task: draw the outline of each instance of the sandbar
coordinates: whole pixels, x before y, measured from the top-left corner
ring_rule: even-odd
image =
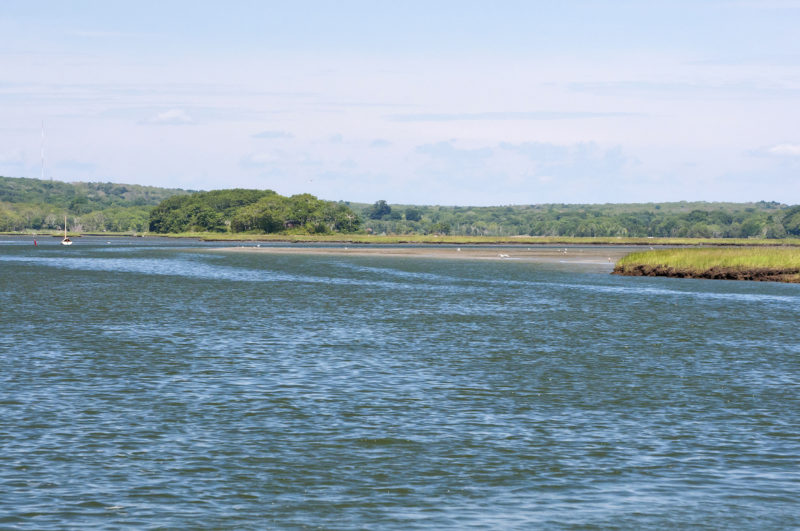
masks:
[[[617,260],[636,249],[636,247],[620,246],[600,247],[596,246],[586,247],[513,247],[461,246],[421,245],[404,247],[400,246],[378,246],[373,244],[369,246],[355,245],[343,246],[291,246],[265,246],[251,245],[232,247],[220,247],[212,250],[216,251],[273,254],[324,255],[391,257],[408,257],[450,259],[524,261],[534,262],[588,264],[600,264],[613,265]]]

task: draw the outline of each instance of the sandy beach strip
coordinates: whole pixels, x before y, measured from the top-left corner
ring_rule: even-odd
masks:
[[[209,250],[220,252],[232,252],[277,254],[397,257],[408,257],[450,259],[491,260],[515,260],[557,263],[613,264],[620,258],[636,249],[625,247],[562,247],[558,248],[512,247],[461,247],[451,246],[443,247],[439,245],[406,247],[386,246],[339,246],[323,247],[301,246],[296,247],[247,245],[234,247],[221,247]]]

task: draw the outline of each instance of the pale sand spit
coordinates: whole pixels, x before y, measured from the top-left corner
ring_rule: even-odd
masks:
[[[380,246],[358,246],[360,245],[322,247],[300,246],[296,247],[247,245],[235,247],[221,247],[209,250],[220,252],[237,252],[271,254],[327,255],[354,256],[401,257],[437,258],[442,259],[497,260],[522,260],[526,261],[560,263],[612,264],[622,257],[637,249],[633,247],[571,247],[551,248],[521,247],[517,248],[505,247],[456,247],[426,246],[404,247]]]

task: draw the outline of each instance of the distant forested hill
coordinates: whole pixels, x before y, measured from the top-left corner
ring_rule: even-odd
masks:
[[[0,177],[0,202],[17,203],[42,203],[63,208],[74,214],[80,214],[115,206],[154,206],[170,196],[192,193],[190,191],[137,185],[106,183],[87,183],[83,182],[69,183],[58,181],[51,181],[28,178],[18,178]]]
[[[187,195],[191,191],[135,185],[107,183],[71,183],[25,178],[0,177],[0,231],[47,230],[63,228],[63,216],[68,215],[71,231],[91,231],[142,232],[147,230],[150,210],[166,198],[176,195]]]

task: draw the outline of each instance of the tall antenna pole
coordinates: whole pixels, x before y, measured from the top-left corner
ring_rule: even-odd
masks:
[[[44,180],[44,165],[45,161],[44,156],[44,143],[45,139],[44,126],[44,121],[42,121],[41,138],[41,180]]]

